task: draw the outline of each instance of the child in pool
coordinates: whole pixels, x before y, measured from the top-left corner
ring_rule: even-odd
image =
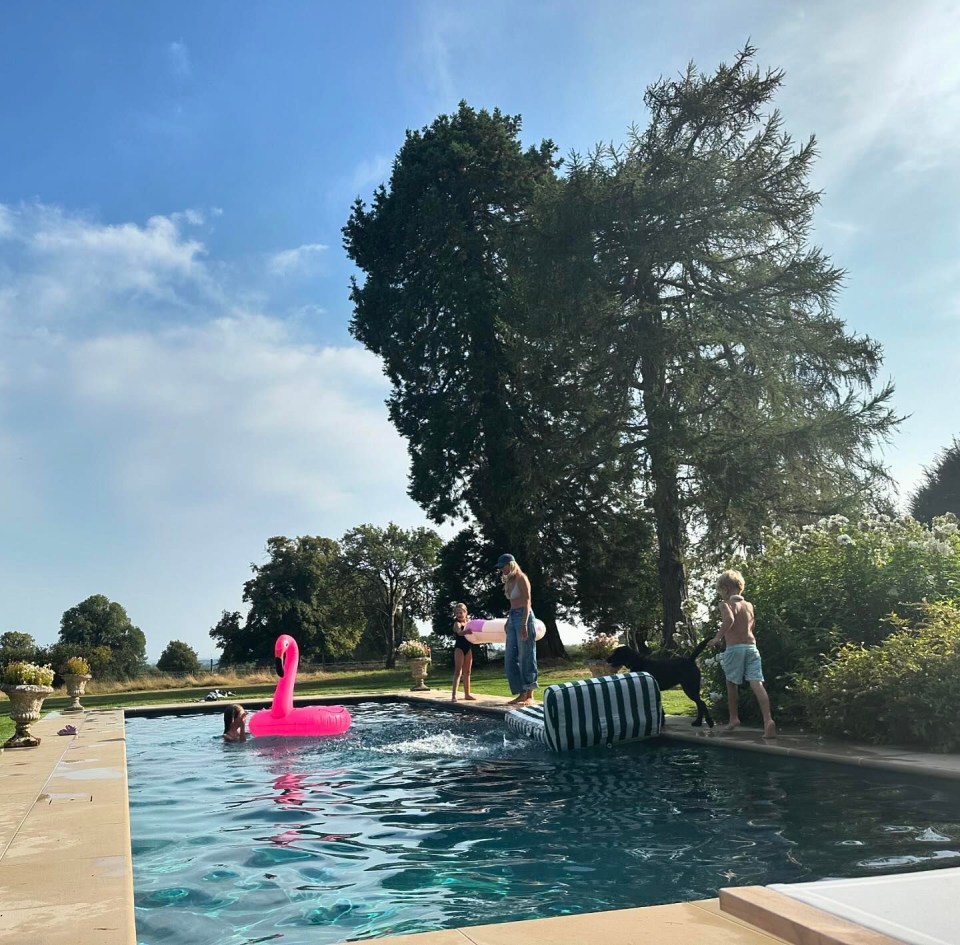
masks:
[[[247,712],[240,704],[233,704],[224,710],[224,728],[223,739],[228,742],[241,742],[247,739],[245,723]]]

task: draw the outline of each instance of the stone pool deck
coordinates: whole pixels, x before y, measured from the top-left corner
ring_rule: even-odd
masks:
[[[45,945],[136,945],[123,709],[105,709],[69,717],[52,714],[30,727],[43,741],[37,749],[0,751],[0,941]],[[856,923],[844,918],[842,906],[831,909],[827,896],[812,896],[806,902],[765,886],[720,890],[719,899],[439,931],[378,940],[399,945],[563,945],[584,942],[623,945],[655,942],[659,945],[891,945],[904,941],[934,945],[945,940],[923,936],[910,915],[899,917],[910,935],[892,937],[868,926],[869,916]],[[720,748],[772,753],[960,780],[960,757],[831,743],[815,738],[784,734],[774,742],[763,741],[758,730],[744,728],[727,736],[692,730],[687,718],[668,718],[665,737]],[[506,699],[488,696],[451,705],[445,688],[421,693],[399,692],[343,697],[348,702],[393,698],[421,701],[458,711],[503,713]],[[952,928],[960,928],[960,914],[949,914],[960,902],[960,869],[927,873],[951,887],[942,904]],[[130,708],[126,714],[147,715],[223,711],[218,703],[186,703]],[[77,726],[78,735],[58,736],[56,731],[67,722]],[[904,883],[925,884],[924,874],[904,874]]]

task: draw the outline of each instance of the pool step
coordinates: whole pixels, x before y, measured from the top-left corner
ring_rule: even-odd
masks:
[[[902,941],[853,923],[762,886],[720,889],[719,894],[720,907],[723,912],[776,936],[793,945],[903,945]]]

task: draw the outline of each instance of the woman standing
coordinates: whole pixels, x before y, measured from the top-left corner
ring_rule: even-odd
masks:
[[[459,684],[462,674],[464,694],[464,699],[468,701],[477,701],[470,691],[470,681],[473,659],[473,645],[466,637],[466,625],[469,619],[466,605],[462,603],[457,603],[454,609],[453,632],[455,640],[453,685],[451,701],[457,701]]]
[[[504,586],[504,592],[511,606],[506,625],[505,670],[510,689],[515,698],[507,704],[520,706],[533,704],[533,692],[537,685],[537,678],[535,620],[531,605],[531,592],[530,581],[520,568],[512,554],[502,554],[496,563]]]

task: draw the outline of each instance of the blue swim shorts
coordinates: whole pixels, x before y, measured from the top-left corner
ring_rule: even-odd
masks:
[[[763,681],[762,664],[757,646],[753,644],[736,644],[727,647],[719,658],[727,680],[738,685],[746,682]]]

